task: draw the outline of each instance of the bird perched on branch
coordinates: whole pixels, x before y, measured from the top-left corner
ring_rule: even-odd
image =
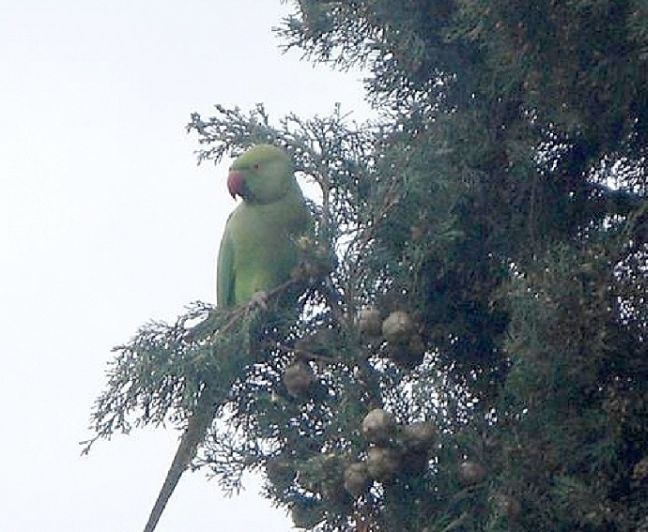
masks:
[[[243,200],[228,218],[220,245],[217,269],[217,307],[230,308],[256,300],[264,301],[264,294],[288,280],[299,259],[296,240],[311,228],[311,216],[295,177],[292,162],[284,151],[272,145],[261,144],[252,147],[236,159],[230,168],[226,186],[233,197],[240,196]],[[218,404],[210,389],[209,383],[205,382],[164,482],[143,532],[153,532],[169,499],[185,469],[189,466],[212,421]]]

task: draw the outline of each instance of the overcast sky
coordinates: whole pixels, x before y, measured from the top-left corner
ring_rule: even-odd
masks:
[[[369,115],[358,74],[335,72],[300,61],[297,53],[282,56],[271,30],[290,9],[276,0],[75,0],[0,0],[0,323],[1,329],[0,408],[2,413],[0,491],[0,530],[10,532],[136,532],[142,529],[174,453],[180,434],[172,428],[140,431],[97,444],[89,457],[80,457],[78,442],[87,438],[90,405],[102,389],[111,346],[127,341],[140,325],[151,319],[173,320],[191,300],[215,301],[215,259],[225,218],[234,205],[225,188],[225,167],[195,166],[196,136],[186,136],[184,128],[194,110],[208,116],[214,103],[247,108],[262,101],[275,119],[292,110],[303,116],[328,113],[338,101],[359,120]],[[290,529],[290,519],[259,497],[254,478],[243,495],[229,500],[200,472],[184,476],[158,527],[159,532],[198,530],[282,532]]]

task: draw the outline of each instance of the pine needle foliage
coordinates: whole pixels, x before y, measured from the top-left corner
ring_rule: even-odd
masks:
[[[226,489],[237,491],[244,470],[261,470],[266,476],[265,496],[290,511],[297,527],[325,531],[501,531],[505,530],[612,531],[648,530],[648,173],[648,10],[643,0],[488,1],[476,0],[301,0],[290,2],[294,12],[277,31],[285,47],[301,49],[307,59],[344,68],[360,64],[368,69],[367,94],[379,118],[359,125],[337,107],[329,117],[270,119],[262,104],[249,111],[216,106],[212,117],[193,114],[188,129],[200,143],[199,161],[216,161],[258,142],[279,144],[291,154],[301,178],[314,184],[317,233],[290,288],[295,304],[276,306],[265,314],[236,309],[234,317],[197,303],[173,325],[150,323],[117,352],[105,391],[92,413],[96,440],[138,425],[169,421],[181,427],[206,382],[220,390],[213,424],[194,465],[208,467]],[[286,386],[287,370],[298,361],[307,365],[314,381],[298,393]],[[369,411],[386,410],[393,420],[373,435],[365,426]],[[435,428],[433,442],[421,436],[419,421]]]

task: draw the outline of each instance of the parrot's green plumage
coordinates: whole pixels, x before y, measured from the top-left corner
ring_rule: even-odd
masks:
[[[217,270],[217,307],[227,308],[249,302],[255,294],[271,290],[289,279],[292,270],[297,265],[298,255],[295,240],[310,230],[311,217],[300,188],[296,181],[291,160],[284,151],[274,146],[262,144],[252,147],[234,161],[230,169],[227,184],[232,197],[241,196],[244,200],[229,217],[221,241]],[[213,418],[215,405],[208,383],[204,383],[201,395],[192,414],[145,528],[143,532],[153,532],[164,509],[183,472],[189,465]]]
[[[229,217],[221,243],[218,261],[217,300],[219,306],[231,306],[249,301],[255,293],[269,290],[287,280],[297,261],[295,238],[308,230],[310,215],[294,175],[291,161],[283,151],[270,145],[259,145],[250,149],[236,160],[229,171],[228,186],[232,195],[241,195],[244,200]]]

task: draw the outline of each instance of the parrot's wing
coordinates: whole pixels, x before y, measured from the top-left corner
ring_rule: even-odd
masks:
[[[228,229],[229,218],[221,242],[219,251],[217,267],[217,306],[223,308],[233,306],[234,302],[234,252],[233,245],[230,233]]]

